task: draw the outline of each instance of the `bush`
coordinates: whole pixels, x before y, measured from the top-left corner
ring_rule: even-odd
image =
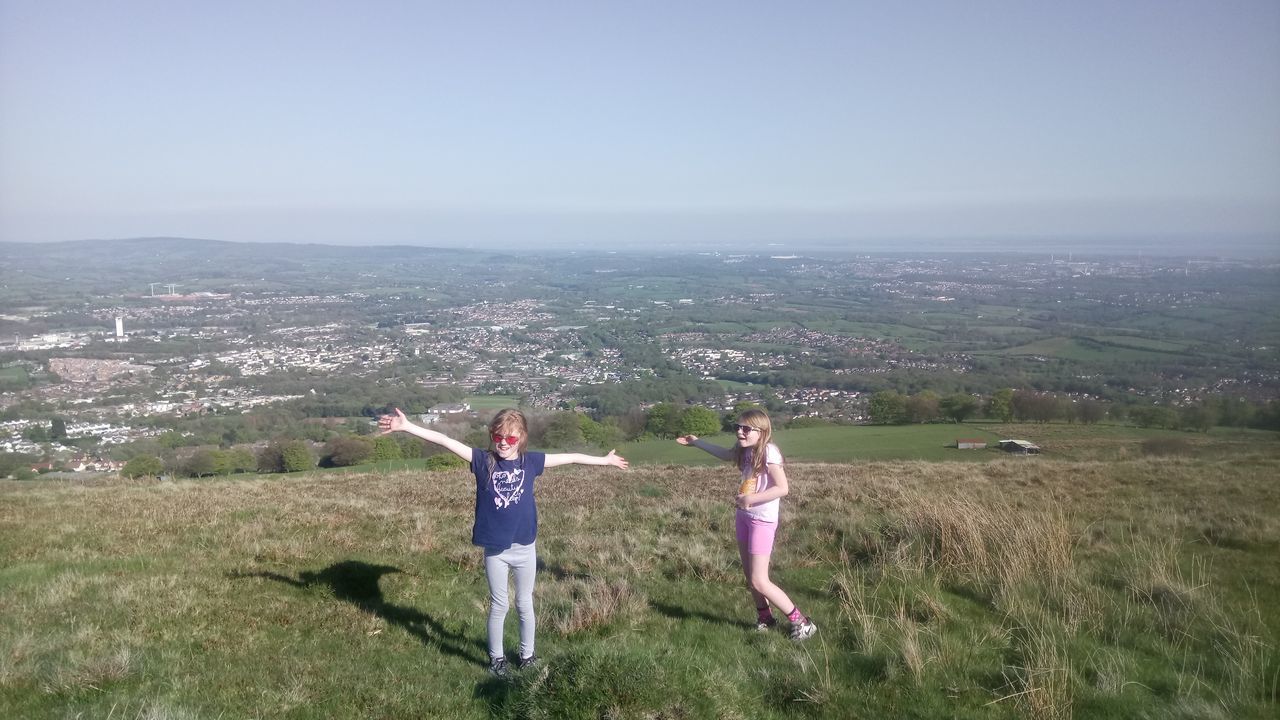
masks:
[[[149,477],[159,477],[163,472],[163,466],[161,460],[157,457],[146,455],[140,455],[128,461],[120,471],[120,475],[126,478]]]
[[[311,469],[315,467],[316,463],[306,442],[301,440],[291,440],[271,443],[258,454],[257,460],[258,470],[265,473],[297,472]]]
[[[329,467],[347,467],[365,462],[374,453],[374,443],[367,438],[347,435],[335,437],[326,444],[323,451],[322,464]]]
[[[304,441],[294,440],[285,444],[282,449],[282,459],[285,472],[298,472],[312,469],[317,465],[308,445]]]
[[[468,463],[461,458],[451,453],[440,453],[427,458],[424,464],[425,469],[431,471],[461,468],[468,466]]]
[[[376,462],[398,460],[403,458],[403,454],[397,439],[389,436],[379,436],[373,441],[372,452],[372,459]]]

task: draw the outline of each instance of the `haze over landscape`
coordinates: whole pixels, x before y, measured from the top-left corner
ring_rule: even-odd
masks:
[[[586,247],[598,249],[768,247],[879,250],[1019,250],[1275,256],[1280,234],[1280,5],[1267,0],[1193,4],[1137,0],[1113,4],[917,3],[901,8],[875,3],[818,2],[797,9],[761,2],[492,4],[374,2],[360,5],[303,3],[3,2],[0,21],[0,242],[37,242],[149,236],[197,237],[221,240],[519,248]]]

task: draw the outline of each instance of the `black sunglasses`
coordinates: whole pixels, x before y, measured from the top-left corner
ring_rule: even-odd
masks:
[[[760,430],[760,428],[748,425],[742,424],[734,424],[733,429],[735,433],[740,431],[746,434],[750,434],[751,432]]]

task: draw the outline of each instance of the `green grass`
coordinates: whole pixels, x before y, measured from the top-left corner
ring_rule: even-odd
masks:
[[[15,382],[24,383],[28,380],[29,376],[25,368],[18,366],[12,366],[10,367],[0,367],[0,382]]]
[[[798,647],[779,633],[756,634],[732,541],[733,472],[727,467],[555,468],[540,483],[539,653],[547,663],[504,684],[485,675],[484,586],[478,550],[468,545],[472,481],[465,471],[372,473],[178,482],[3,482],[0,494],[0,717],[527,718],[875,717],[986,718],[1274,717],[1277,707],[1280,517],[1275,456],[1074,461],[1046,458],[980,464],[948,462],[793,463],[772,576],[820,625],[818,636]],[[508,619],[507,645],[515,643],[515,617]]]
[[[1116,346],[1161,352],[1168,352],[1177,353],[1182,352],[1193,346],[1195,343],[1183,341],[1160,340],[1123,335],[1100,335],[1092,337],[1097,341]]]
[[[1169,361],[1171,353],[1129,346],[1121,347],[1106,345],[1076,338],[1053,337],[1040,340],[995,352],[989,354],[1020,356],[1041,356],[1068,360],[1090,362],[1122,362],[1145,361],[1150,362]],[[978,351],[977,355],[986,354]]]
[[[506,408],[513,408],[518,406],[519,398],[515,396],[503,395],[487,395],[483,396],[467,396],[464,401],[475,411],[480,412],[492,410],[494,411]]]

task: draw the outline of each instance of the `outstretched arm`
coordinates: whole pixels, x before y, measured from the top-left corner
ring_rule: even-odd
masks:
[[[701,440],[695,435],[690,434],[675,438],[676,442],[682,445],[695,447],[704,451],[722,460],[732,460],[734,455],[733,448],[726,448]]]
[[[421,427],[409,421],[400,409],[396,408],[394,413],[381,416],[378,421],[378,427],[381,435],[399,431],[408,433],[427,441],[441,446],[470,463],[472,456],[472,449],[467,445],[437,431]]]
[[[544,467],[553,467],[568,464],[599,465],[612,465],[621,469],[627,469],[629,465],[628,461],[611,450],[606,456],[594,456],[577,453],[569,453],[549,454],[545,455]]]

